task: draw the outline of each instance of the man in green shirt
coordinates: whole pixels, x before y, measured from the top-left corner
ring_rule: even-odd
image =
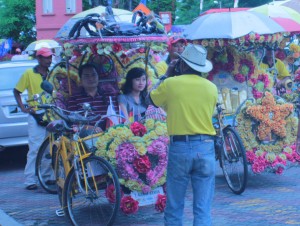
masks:
[[[178,58],[180,59],[170,62],[168,72],[176,65],[180,75],[167,78],[155,89],[151,91],[150,96],[153,103],[157,106],[164,106],[167,113],[167,128],[170,138],[170,142],[167,171],[167,203],[165,211],[165,225],[169,226],[182,225],[185,193],[190,179],[193,189],[194,205],[193,203],[194,225],[211,226],[211,206],[214,192],[215,176],[215,162],[214,137],[216,133],[212,123],[212,117],[218,98],[217,88],[213,83],[201,76],[202,72],[209,72],[212,68],[211,62],[206,59],[208,53],[202,46],[198,45],[189,44]]]

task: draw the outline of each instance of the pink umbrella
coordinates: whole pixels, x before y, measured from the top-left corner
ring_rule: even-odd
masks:
[[[291,19],[285,18],[271,18],[275,21],[281,26],[288,32],[296,32],[300,31],[300,24],[295,21]]]

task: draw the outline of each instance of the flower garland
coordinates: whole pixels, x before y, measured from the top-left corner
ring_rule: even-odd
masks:
[[[271,45],[276,43],[280,43],[283,39],[284,38],[284,34],[280,33],[274,34],[268,34],[262,35],[251,33],[239,38],[233,39],[209,39],[197,40],[193,41],[193,43],[203,45],[201,46],[214,48],[217,47],[223,47],[230,46],[246,48],[256,48],[261,47],[262,44],[267,44]]]
[[[100,135],[96,144],[97,148],[96,155],[106,158],[116,169],[118,173],[120,183],[126,187],[131,191],[135,191],[147,193],[156,188],[165,184],[166,178],[167,152],[169,139],[167,135],[166,124],[160,121],[156,121],[152,119],[147,119],[144,125],[138,122],[135,122],[129,125],[120,125],[109,128],[106,132]],[[135,209],[136,203],[127,197],[124,202],[124,206],[128,206],[122,211],[128,212],[126,208],[131,209],[132,213],[136,211]],[[159,200],[157,205],[161,206],[163,201],[158,197]],[[160,210],[162,207],[158,207]]]
[[[247,79],[251,79],[255,72],[255,61],[251,54],[244,54],[244,56],[239,58],[239,59],[235,65],[235,68],[233,72],[235,80],[241,83],[245,82]]]
[[[285,103],[279,100],[275,101],[272,95],[266,93],[267,98],[263,99],[263,103],[259,104],[254,104],[248,100],[236,118],[238,124],[237,128],[246,150],[247,159],[251,166],[253,173],[272,172],[280,175],[287,166],[294,164],[299,164],[300,160],[300,156],[296,153],[295,144],[297,133],[297,128],[295,128],[299,120],[291,114],[284,118],[285,128],[280,127],[280,123],[272,122],[273,126],[269,134],[265,133],[264,128],[260,127],[259,121],[255,120],[248,113],[252,112],[252,115],[255,115],[255,118],[265,120],[265,122],[270,123],[269,118],[270,114],[263,112],[259,112],[262,106],[267,106],[273,109],[273,114],[276,115],[274,120],[280,116],[286,115],[286,112],[281,115],[280,111],[287,107],[289,112],[292,108],[289,104],[284,107]],[[270,134],[278,137],[273,141],[272,137],[268,137]],[[266,138],[272,139],[269,143],[265,141]],[[255,132],[259,126],[258,133]],[[274,100],[276,103],[274,106]]]

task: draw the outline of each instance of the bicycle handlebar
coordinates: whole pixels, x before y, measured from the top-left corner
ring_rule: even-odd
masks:
[[[42,104],[37,106],[39,107],[37,108],[46,109],[50,109],[54,111],[58,116],[67,122],[72,123],[80,123],[87,124],[88,122],[96,120],[98,117],[99,119],[99,115],[98,115],[91,117],[85,117],[79,114],[83,112],[84,111],[68,111],[63,109],[56,106],[57,105],[49,104]],[[68,112],[69,114],[70,115],[65,114],[65,112]]]

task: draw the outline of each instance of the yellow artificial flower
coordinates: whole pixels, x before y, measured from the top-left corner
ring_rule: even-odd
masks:
[[[145,155],[147,153],[147,149],[146,148],[142,142],[138,142],[134,143],[134,145],[140,156],[141,155]]]
[[[145,127],[146,126],[148,130],[150,130],[154,128],[155,123],[154,119],[147,119],[145,123]]]
[[[267,153],[266,156],[267,161],[271,162],[269,163],[275,162],[273,161],[277,158],[276,157],[275,153]]]

